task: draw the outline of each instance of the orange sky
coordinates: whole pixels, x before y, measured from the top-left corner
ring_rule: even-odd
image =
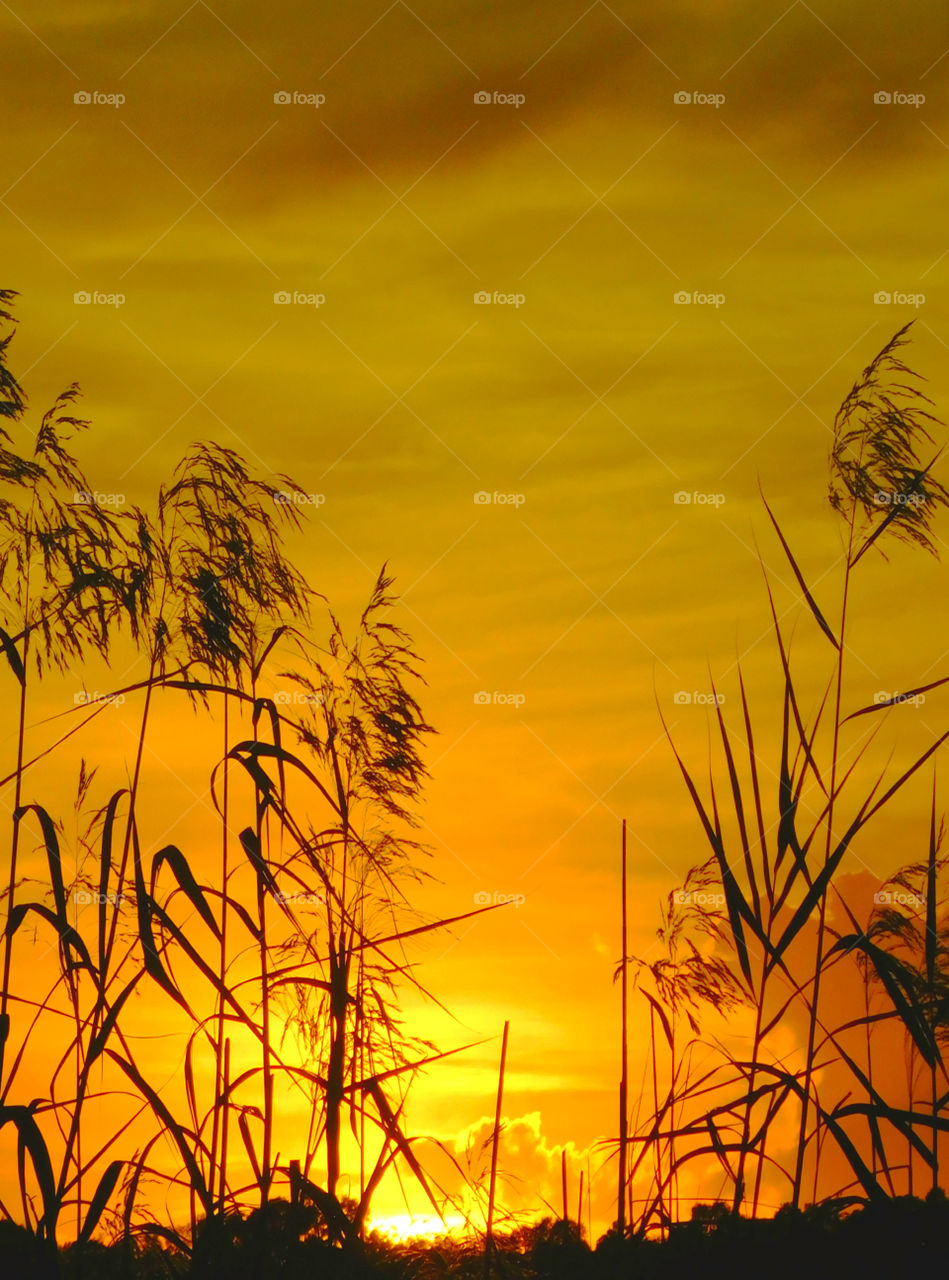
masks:
[[[425,660],[432,777],[424,817],[438,883],[419,893],[420,909],[457,916],[482,894],[523,895],[523,902],[424,946],[424,978],[462,1025],[424,1009],[418,1027],[447,1046],[512,1030],[505,1114],[524,1119],[524,1171],[546,1165],[555,1194],[561,1143],[582,1151],[615,1128],[619,822],[630,821],[632,950],[647,952],[664,896],[704,851],[656,714],[657,695],[683,750],[702,773],[709,714],[674,697],[707,690],[710,667],[731,705],[740,655],[751,687],[772,691],[776,668],[754,539],[777,577],[780,608],[793,606],[792,583],[756,496],[758,479],[815,580],[839,559],[839,532],[825,504],[828,424],[855,376],[900,324],[917,317],[911,358],[945,411],[949,313],[944,215],[949,142],[949,15],[943,6],[732,2],[455,4],[246,5],[17,0],[2,13],[8,122],[0,178],[6,285],[21,291],[13,365],[38,409],[75,378],[94,426],[81,454],[100,490],[145,502],[194,438],[240,447],[264,475],[286,472],[322,500],[295,548],[314,585],[350,619],[386,560],[404,597],[399,616]],[[856,597],[851,674],[854,706],[945,673],[945,633],[933,610],[945,585],[935,561],[897,548],[890,563],[866,564]],[[492,1112],[497,1039],[417,1085],[409,1118],[418,1131],[458,1136]],[[887,729],[878,759],[923,748],[940,726],[937,696]],[[116,707],[106,760],[119,786],[136,716]],[[863,868],[882,877],[903,857],[901,818],[894,808],[891,845],[861,849]],[[828,673],[819,639],[802,623],[794,655],[817,691]],[[204,757],[166,725],[175,774],[200,779]],[[157,825],[175,788],[159,758],[152,762]],[[635,1013],[631,1076],[640,1078],[644,1021]],[[168,839],[201,841],[184,820]],[[76,692],[67,680],[45,710]]]

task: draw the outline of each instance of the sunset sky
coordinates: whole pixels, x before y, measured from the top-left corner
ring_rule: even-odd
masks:
[[[527,1183],[520,1202],[558,1195],[560,1148],[570,1142],[571,1177],[605,1159],[596,1141],[616,1134],[620,825],[629,820],[631,952],[651,956],[660,901],[706,853],[656,706],[700,778],[707,772],[710,671],[730,722],[738,715],[737,660],[761,713],[763,749],[773,751],[781,721],[769,700],[779,674],[757,548],[770,571],[808,697],[816,702],[832,670],[759,500],[759,482],[827,611],[839,610],[840,529],[825,500],[833,413],[858,374],[898,327],[915,318],[910,355],[943,417],[949,408],[949,243],[944,216],[949,165],[949,10],[931,0],[906,6],[770,0],[548,0],[505,6],[458,0],[330,5],[19,0],[1,7],[7,124],[0,173],[5,286],[20,291],[11,363],[38,414],[74,379],[93,427],[78,450],[99,491],[146,504],[193,439],[237,447],[265,478],[288,472],[314,501],[293,552],[344,622],[355,620],[384,561],[402,598],[397,614],[424,662],[431,778],[422,815],[434,881],[418,892],[421,912],[456,917],[498,894],[519,902],[423,944],[418,975],[454,1016],[410,1000],[408,1020],[443,1047],[485,1040],[416,1083],[409,1127],[453,1142],[490,1129],[502,1024],[511,1021],[505,1116],[512,1122],[507,1170]],[[920,551],[899,548],[860,567],[848,664],[853,708],[948,673],[943,567]],[[897,865],[926,851],[901,823],[915,792],[847,865],[865,897]],[[942,729],[941,696],[891,715],[874,760],[907,759]],[[166,801],[183,775],[194,792],[205,753],[166,716],[167,757],[149,761],[155,793]],[[116,707],[105,735],[101,803],[124,779],[138,713]],[[203,838],[156,803],[151,843]],[[634,1001],[630,1063],[634,1086],[643,1070],[647,1017]],[[63,680],[34,719],[69,705],[80,683]],[[593,1217],[608,1222],[614,1174],[605,1171]],[[399,1213],[398,1188],[387,1189],[379,1213]]]

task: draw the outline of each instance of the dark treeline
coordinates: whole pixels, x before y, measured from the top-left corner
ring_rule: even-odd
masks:
[[[574,1222],[546,1220],[497,1237],[490,1261],[491,1273],[506,1280],[758,1280],[839,1280],[843,1277],[876,1280],[943,1274],[949,1239],[949,1204],[940,1190],[922,1199],[903,1197],[847,1214],[835,1201],[797,1211],[789,1206],[768,1220],[736,1216],[725,1203],[696,1207],[690,1221],[673,1225],[665,1241],[607,1234],[591,1249]],[[374,1233],[335,1249],[327,1242],[318,1211],[273,1200],[265,1209],[199,1230],[192,1258],[143,1239],[69,1246],[59,1254],[57,1273],[64,1280],[315,1280],[481,1280],[487,1272],[482,1243],[449,1238],[396,1244]],[[50,1261],[39,1254],[34,1236],[8,1222],[0,1222],[0,1256],[10,1280],[45,1275]]]

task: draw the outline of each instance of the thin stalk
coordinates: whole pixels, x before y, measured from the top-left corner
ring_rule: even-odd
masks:
[[[220,1158],[221,1196],[222,1207],[227,1140],[225,1120],[222,1133],[222,1102],[225,1088],[225,1059],[229,1051],[225,1041],[225,1001],[224,992],[227,971],[228,877],[229,868],[228,847],[229,786],[227,765],[229,746],[229,696],[225,691],[222,695],[223,711],[223,757],[224,763],[222,787],[221,902],[221,935],[218,972],[220,988],[217,998],[217,1027],[215,1049],[215,1103],[212,1130],[211,1157],[211,1186],[214,1182],[217,1162]]]
[[[621,869],[621,1076],[619,1092],[619,1134],[617,1212],[617,1230],[620,1236],[625,1236],[626,1228],[627,1139],[628,1135],[628,1010],[627,883],[627,842],[626,819],[622,821]]]
[[[751,1060],[752,1068],[749,1077],[749,1096],[754,1093],[758,1056],[760,1051],[767,968],[766,959],[763,954],[760,985],[755,999],[756,1011]],[[744,1175],[747,1145],[750,1135],[752,1102],[750,1096],[744,1114],[742,1137],[742,1149],[740,1153],[733,1204],[733,1212],[737,1213],[744,1199]],[[763,1133],[762,1138],[762,1149],[759,1155],[756,1172],[755,1188],[752,1203],[752,1217],[756,1217],[764,1156],[764,1144],[765,1138]]]
[[[272,1173],[272,1147],[274,1122],[273,1107],[273,1075],[271,1059],[271,1007],[269,981],[269,954],[267,941],[266,888],[262,874],[257,872],[257,893],[258,923],[260,932],[259,949],[261,1013],[261,1040],[264,1132],[260,1171],[260,1201],[262,1208],[268,1200]],[[258,791],[255,799],[257,848],[264,859],[264,838],[269,835],[269,822],[265,825],[264,814],[266,810]],[[257,668],[252,666],[252,681],[251,692],[255,707],[257,700]],[[256,722],[254,728],[254,741],[258,740]]]
[[[340,1175],[341,1110],[343,1105],[345,1085],[345,1044],[348,988],[347,971],[348,962],[344,923],[341,918],[338,939],[330,937],[330,1049],[327,1073],[326,1104],[327,1191],[335,1197]]]
[[[230,1077],[231,1042],[229,1037],[225,1040],[222,1069],[221,1116],[221,1147],[219,1171],[220,1175],[219,1182],[218,1207],[219,1214],[224,1212],[227,1181],[228,1117],[229,1103]]]
[[[932,1132],[932,1173],[931,1190],[935,1193],[938,1189],[938,1176],[939,1172],[938,1157],[938,1130],[937,1126],[938,1110],[936,1067],[935,1062],[931,1067],[930,1083],[931,1087],[931,1112],[933,1121]]]
[[[870,981],[869,964],[865,964],[863,968],[865,1012],[866,1021],[865,1028],[865,1034],[867,1069],[867,1077],[870,1087],[871,1097],[873,1092],[873,1062],[871,1032],[871,1026],[869,1021],[870,1011]],[[871,1140],[871,1171],[875,1178],[877,1175],[877,1151],[875,1142]]]
[[[156,654],[153,646],[145,699],[138,737],[135,766],[131,785],[122,856],[115,891],[117,904],[111,914],[108,935],[103,951],[98,978],[96,1002],[91,1015],[88,1044],[93,1043],[108,1012],[107,989],[119,915],[119,907],[129,854],[133,829],[135,806],[142,764],[145,737],[155,673]],[[64,1151],[60,1184],[60,1193],[64,1185],[74,1145],[79,1159],[80,1125],[82,1110],[89,1084],[90,1062],[85,1059],[77,1083],[76,1096]],[[192,1214],[192,1232],[196,1225]]]
[[[357,986],[357,994],[354,1024],[354,1031],[358,1078],[363,1081],[366,1077],[364,1018],[365,984],[364,963],[365,951],[361,948],[358,955]],[[366,1118],[365,1097],[360,1104],[359,1119],[360,1202],[362,1205],[366,1189],[366,1172],[365,1168],[366,1152]],[[365,894],[360,899],[360,935],[365,937]],[[360,1218],[360,1231],[364,1221]]]
[[[338,941],[331,926],[328,932],[330,969],[330,1046],[327,1072],[326,1103],[327,1190],[335,1197],[340,1173],[341,1114],[345,1095],[345,1063],[347,1012],[349,1000],[349,969],[351,949],[346,937],[347,922],[345,916],[348,888],[350,825],[348,793],[339,770],[336,747],[334,742],[331,749],[342,819],[342,876]]]
[[[809,1006],[808,1035],[800,1119],[792,1198],[792,1206],[799,1209],[803,1175],[808,1115],[817,1029],[828,894],[821,895],[814,964],[814,986]],[[846,627],[857,504],[853,504],[849,525],[847,552],[842,597],[835,682],[835,697],[830,779],[826,820],[825,865],[831,856],[838,762]],[[815,1150],[815,1160],[819,1162],[819,1151]]]
[[[71,988],[73,1016],[76,1029],[74,1041],[75,1059],[75,1087],[76,1109],[80,1104],[80,1096],[83,1073],[82,1032],[82,1021],[79,1008],[79,999],[78,982],[74,977]],[[77,1240],[82,1229],[82,1189],[83,1173],[81,1139],[81,1130],[77,1130],[75,1139],[76,1195],[76,1230]]]
[[[261,1006],[261,1024],[262,1076],[264,1099],[264,1129],[261,1165],[260,1192],[262,1206],[267,1202],[271,1178],[273,1123],[273,1075],[270,1052],[271,1020],[269,981],[269,959],[266,938],[266,897],[262,877],[258,876],[258,909],[260,932]]]
[[[926,879],[926,909],[924,947],[927,998],[925,1007],[933,1048],[938,1046],[939,1014],[934,1005],[938,960],[937,903],[938,841],[936,825],[936,774],[934,769],[930,826],[930,837]],[[931,1189],[935,1193],[938,1187],[938,1138],[937,1063],[935,1053],[930,1066],[930,1098],[932,1121],[932,1175]]]
[[[909,1051],[908,1079],[909,1083],[908,1092],[908,1108],[911,1114],[914,1108],[915,1065],[916,1051],[914,1042],[910,1040]],[[914,1184],[913,1147],[908,1135],[907,1145],[908,1167],[908,1194],[911,1198],[914,1194]]]
[[[650,1044],[652,1068],[653,1098],[653,1113],[655,1117],[659,1117],[658,1086],[658,1079],[655,1026],[655,1007],[650,1002]],[[660,1217],[660,1235],[664,1238],[663,1215],[663,1192],[661,1146],[661,1138],[657,1135],[653,1143],[656,1181],[658,1192],[658,1198],[657,1205]]]
[[[592,1221],[592,1180],[590,1158],[588,1154],[587,1175],[587,1204],[588,1226],[588,1239],[592,1240],[593,1236]]]
[[[116,893],[121,894],[128,863],[134,821],[140,784],[145,742],[153,692],[160,659],[161,643],[159,639],[160,629],[164,622],[164,612],[169,590],[168,576],[162,574],[161,593],[151,632],[151,642],[149,648],[149,671],[145,689],[145,697],[136,745],[135,763],[129,793],[128,809],[118,878],[116,884]],[[111,957],[118,920],[117,910],[111,918],[106,956]],[[179,506],[176,501],[169,544],[173,544],[178,517]]]
[[[673,998],[670,1020],[670,1076],[669,1109],[668,1165],[670,1172],[669,1190],[670,1196],[670,1213],[674,1221],[678,1222],[679,1198],[679,1190],[678,1169],[675,1163],[675,1150],[674,1143],[675,1121],[674,1109],[677,1074],[676,1063],[676,1002]]]
[[[14,906],[20,826],[19,811],[21,806],[22,792],[30,629],[28,625],[30,593],[30,535],[28,526],[26,534],[26,559],[27,571],[25,588],[23,658],[23,676],[20,686],[18,713],[17,758],[14,793],[13,825],[7,899],[7,920],[11,918]],[[0,1086],[3,1081],[3,1071],[6,1043],[9,1036],[9,1021],[8,1008],[12,955],[13,935],[9,928],[5,930],[2,987],[0,991]]]
[[[484,1257],[484,1280],[489,1280],[493,1245],[493,1225],[496,1185],[498,1155],[503,1099],[503,1092],[509,1031],[509,1021],[505,1021],[503,1033],[496,1106],[495,1122],[492,1140],[492,1151]]]

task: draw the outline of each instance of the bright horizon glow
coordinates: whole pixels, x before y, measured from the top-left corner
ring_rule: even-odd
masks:
[[[444,1219],[431,1215],[414,1215],[406,1213],[370,1217],[367,1224],[371,1231],[377,1231],[396,1242],[403,1242],[415,1239],[430,1241],[449,1234],[458,1240],[469,1234],[465,1218],[460,1214],[447,1214]]]

